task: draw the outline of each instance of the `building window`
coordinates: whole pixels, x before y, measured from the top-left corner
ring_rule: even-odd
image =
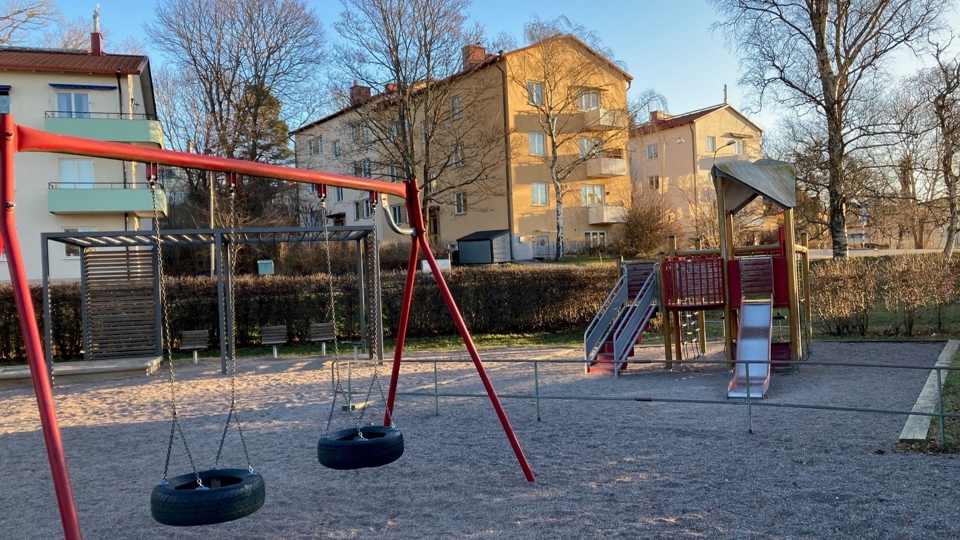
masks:
[[[604,186],[600,185],[586,185],[581,187],[581,201],[583,207],[588,207],[603,206],[604,194]]]
[[[451,157],[451,165],[454,167],[463,167],[464,163],[464,144],[459,144],[454,147],[453,153]]]
[[[85,93],[57,92],[57,117],[89,118],[89,96]]]
[[[547,206],[547,184],[539,182],[532,182],[532,205],[537,206]]]
[[[746,143],[744,140],[736,139],[734,146],[734,154],[739,155],[746,154]]]
[[[543,83],[531,81],[527,83],[528,97],[528,103],[534,105],[543,105],[544,103]]]
[[[599,92],[595,90],[584,90],[579,93],[578,100],[578,107],[580,111],[586,111],[599,109]]]
[[[546,156],[545,145],[545,134],[541,132],[534,132],[529,134],[530,155],[535,156]]]
[[[394,182],[399,182],[405,180],[404,175],[402,167],[395,165],[389,165],[387,169],[387,176],[389,181]]]
[[[647,146],[647,159],[653,159],[658,158],[659,154],[658,149],[658,144],[652,144]]]
[[[344,199],[344,189],[345,188],[337,186],[339,187],[335,187],[334,194],[335,203],[336,202],[342,202]]]
[[[333,142],[333,155],[336,159],[337,158],[341,157],[341,144],[340,140],[337,140]]]
[[[64,189],[90,189],[94,187],[94,164],[93,160],[83,159],[59,159],[60,169],[60,187]]]
[[[307,155],[311,157],[315,155],[316,155],[316,141],[315,139],[311,139],[307,141]]]
[[[353,175],[357,177],[366,178],[372,178],[372,167],[371,162],[368,158],[358,162],[354,162],[353,167]]]
[[[427,127],[425,121],[421,121],[421,138],[422,144],[426,145],[427,144],[428,136],[428,132]]]
[[[459,215],[467,213],[467,201],[465,192],[456,192],[455,195],[455,214]]]
[[[430,194],[433,195],[437,193],[437,188],[436,173],[431,172],[429,178],[427,185],[427,189]]]
[[[354,202],[354,217],[355,221],[359,221],[362,219],[369,219],[372,215],[372,204],[369,198],[365,198]]]
[[[64,244],[64,253],[63,258],[68,259],[73,259],[80,258],[81,254],[81,248],[74,245]],[[95,227],[63,227],[61,231],[68,233],[96,232],[97,228]]]
[[[602,143],[601,139],[597,138],[579,138],[579,150],[581,158],[593,158],[598,156],[600,152]]]
[[[606,239],[606,232],[602,231],[585,231],[585,240],[588,247],[601,247],[605,245]]]
[[[10,104],[9,87],[2,87],[0,90],[0,113],[10,114]]]
[[[706,137],[706,151],[709,152],[715,152],[716,150],[716,138],[714,137]]]
[[[651,189],[659,191],[661,186],[660,182],[660,178],[658,175],[648,176],[650,190]]]
[[[395,223],[400,224],[407,223],[407,210],[405,204],[395,204],[390,207],[391,214]]]
[[[451,100],[451,118],[455,120],[463,118],[463,112],[462,101],[461,96],[454,96]]]

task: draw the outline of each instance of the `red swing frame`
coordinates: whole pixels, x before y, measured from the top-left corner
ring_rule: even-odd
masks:
[[[459,310],[426,239],[417,182],[413,180],[395,183],[251,162],[58,135],[17,125],[11,114],[0,114],[1,137],[0,146],[0,249],[6,248],[7,263],[28,359],[32,382],[38,404],[42,429],[63,528],[66,540],[82,539],[51,386],[22,257],[15,221],[15,153],[20,152],[44,152],[140,162],[149,166],[166,165],[323,185],[330,185],[399,196],[405,199],[413,235],[402,301],[396,348],[384,421],[387,426],[395,402],[399,372],[410,313],[418,255],[421,249],[443,297],[527,480],[534,483],[535,478],[489,378]]]

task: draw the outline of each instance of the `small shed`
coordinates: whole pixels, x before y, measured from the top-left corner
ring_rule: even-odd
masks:
[[[459,264],[485,264],[510,262],[510,235],[508,230],[491,230],[489,231],[478,231],[458,239]]]

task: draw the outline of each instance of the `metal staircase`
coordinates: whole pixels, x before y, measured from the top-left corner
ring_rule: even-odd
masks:
[[[629,358],[634,355],[634,348],[642,339],[642,334],[657,311],[659,294],[658,265],[656,261],[638,261],[622,265],[621,276],[584,333],[585,361],[586,372],[606,372],[618,376],[626,367]]]

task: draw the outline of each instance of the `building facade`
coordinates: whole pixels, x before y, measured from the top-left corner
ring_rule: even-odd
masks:
[[[441,150],[428,182],[419,182],[425,192],[425,220],[433,242],[448,247],[464,236],[481,231],[509,230],[511,260],[552,257],[557,233],[557,195],[549,168],[553,153],[566,169],[561,185],[565,244],[575,249],[607,242],[630,200],[626,120],[626,91],[631,76],[572,36],[556,37],[550,52],[572,66],[587,66],[574,77],[554,77],[537,68],[546,64],[541,44],[492,55],[476,44],[463,47],[462,72],[432,84],[443,88],[444,96],[433,125],[419,116],[412,121],[414,145],[421,152],[430,129]],[[398,182],[407,175],[391,155],[390,123],[376,121],[371,110],[389,110],[397,86],[388,83],[380,93],[355,83],[350,90],[350,106],[294,131],[298,167]],[[334,225],[370,224],[372,219],[367,193],[331,187],[328,193],[328,213]],[[544,109],[551,96],[565,96],[559,125],[554,133],[544,128]],[[393,199],[388,210],[400,224],[409,222],[402,199]],[[315,199],[313,186],[303,186],[302,200]],[[317,224],[315,201],[305,221]],[[401,240],[395,233],[384,231],[385,240]]]
[[[147,56],[104,54],[102,35],[95,33],[91,35],[92,52],[0,47],[0,113],[12,114],[16,124],[53,133],[158,148],[163,147],[163,132],[157,119],[149,61]],[[145,167],[136,163],[44,153],[18,153],[15,158],[16,176],[17,224],[28,280],[41,280],[41,232],[117,231],[150,229],[153,212],[152,196],[145,179]],[[50,279],[76,279],[80,277],[80,251],[52,242],[49,248]],[[0,280],[10,280],[6,265],[0,265]],[[166,198],[160,189],[160,211],[166,213]]]
[[[716,199],[710,171],[714,163],[729,160],[744,160],[755,161],[761,157],[760,141],[763,130],[731,105],[725,103],[675,116],[661,111],[651,111],[648,121],[631,129],[629,147],[632,180],[637,198],[652,203],[661,205],[668,221],[677,221],[683,234],[690,238],[704,235],[702,228],[716,226]]]

